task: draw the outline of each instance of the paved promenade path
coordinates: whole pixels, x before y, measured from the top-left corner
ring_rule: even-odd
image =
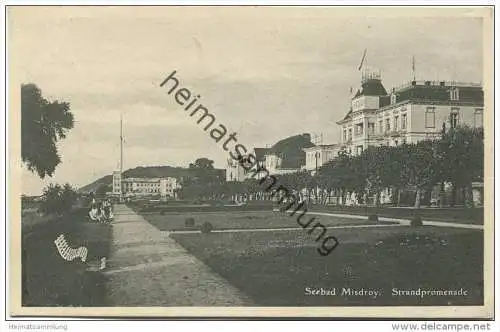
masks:
[[[113,247],[104,272],[108,279],[108,295],[109,305],[114,306],[232,306],[252,305],[251,300],[204,264],[189,253],[171,238],[161,232],[132,210],[124,205],[115,205],[114,211],[115,219],[112,224],[113,230]]]

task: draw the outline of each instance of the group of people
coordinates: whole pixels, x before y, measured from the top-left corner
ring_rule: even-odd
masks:
[[[114,217],[113,214],[112,209],[112,205],[108,198],[99,203],[96,202],[94,198],[93,197],[91,205],[91,209],[89,213],[90,220],[96,222],[102,222],[100,223],[108,222],[112,221]]]

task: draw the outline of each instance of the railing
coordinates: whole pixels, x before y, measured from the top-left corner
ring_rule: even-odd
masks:
[[[383,137],[383,133],[378,132],[374,132],[372,133],[368,133],[368,138],[372,138]]]
[[[446,81],[422,81],[418,80],[420,81],[406,82],[397,86],[392,87],[396,91],[417,85],[437,86],[456,87],[482,87],[481,83],[468,82]]]

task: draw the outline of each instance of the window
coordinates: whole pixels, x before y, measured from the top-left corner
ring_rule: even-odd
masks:
[[[362,135],[363,133],[363,124],[361,123],[362,124],[357,124],[356,127],[356,135]]]
[[[398,140],[395,140],[394,142],[395,146],[398,146]]]
[[[454,101],[458,101],[459,99],[459,90],[456,88],[454,88],[450,90],[450,100]]]
[[[352,128],[349,128],[348,133],[348,140],[351,140],[352,138]]]
[[[382,133],[384,132],[383,121],[384,120],[379,120],[379,132]]]
[[[435,108],[433,107],[428,107],[425,114],[425,127],[428,128],[435,128]]]
[[[459,109],[454,109],[452,108],[450,115],[450,127],[452,128],[456,128],[459,124]]]
[[[359,156],[363,151],[363,147],[364,146],[360,145],[356,147],[356,152]]]
[[[399,116],[394,116],[394,130],[397,131],[399,126]]]
[[[347,139],[347,132],[345,128],[343,131],[343,141],[346,141]]]
[[[375,123],[370,123],[372,122],[368,123],[368,130],[369,134],[374,134],[375,132]]]
[[[385,131],[388,132],[389,132],[391,128],[390,124],[390,120],[388,117],[386,120],[386,126]]]
[[[474,113],[474,127],[478,128],[483,126],[483,109],[476,109]]]
[[[402,114],[401,117],[401,128],[402,130],[406,130],[407,124],[407,114]]]

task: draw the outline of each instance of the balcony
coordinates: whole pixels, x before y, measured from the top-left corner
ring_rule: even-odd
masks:
[[[380,133],[376,132],[378,133],[372,133],[368,134],[368,139],[381,140],[383,140],[385,136],[385,133]]]
[[[352,143],[352,137],[348,137],[350,138],[346,138],[348,139],[342,142],[343,145],[347,145]]]
[[[385,131],[382,136],[389,137],[400,137],[406,134],[406,129],[400,129],[396,130]]]

